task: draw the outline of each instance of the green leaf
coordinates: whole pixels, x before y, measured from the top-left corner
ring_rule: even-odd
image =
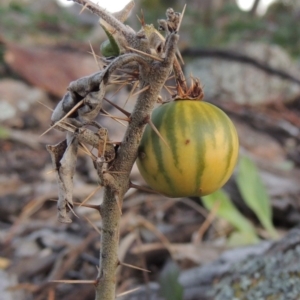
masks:
[[[183,294],[184,290],[182,286],[179,282],[178,280],[180,273],[180,271],[177,265],[172,261],[171,261],[167,263],[159,277],[160,287],[160,293],[164,298],[166,300],[182,300],[183,298]]]
[[[257,236],[258,235],[253,235],[253,233],[249,232],[242,232],[236,231],[232,233],[231,234],[227,241],[227,246],[232,247],[242,246],[246,245],[253,244],[257,243],[259,240]]]
[[[263,226],[273,238],[277,238],[277,233],[273,225],[272,220],[272,211],[269,197],[260,177],[259,173],[254,163],[247,157],[241,157],[239,164],[239,169],[237,177],[237,185],[242,196],[244,201],[248,206],[256,215],[260,222]]]
[[[236,228],[237,230],[243,237],[238,244],[249,244],[258,242],[259,240],[256,234],[254,227],[248,219],[243,216],[240,212],[234,205],[226,193],[222,190],[218,190],[212,194],[202,197],[203,204],[209,211],[215,206],[218,201],[219,205],[216,215],[224,219],[229,222],[232,226]]]
[[[106,57],[115,56],[115,57],[120,55],[120,50],[119,46],[117,42],[111,33],[107,30],[103,24],[101,24],[101,25],[105,32],[108,38],[109,39],[105,41],[101,44],[100,49],[102,55]]]

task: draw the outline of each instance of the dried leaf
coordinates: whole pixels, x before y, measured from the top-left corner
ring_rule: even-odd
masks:
[[[94,92],[89,93],[84,99],[84,106],[77,110],[82,120],[92,121],[93,120],[97,117],[102,107],[103,99],[103,98],[105,94],[105,85],[103,81],[101,81],[99,86],[99,90]]]
[[[73,178],[75,171],[76,162],[77,160],[78,142],[77,138],[67,132],[67,139],[54,146],[47,146],[47,149],[51,155],[52,161],[54,167],[57,172],[57,177],[56,175],[59,190],[58,193],[58,200],[57,204],[58,210],[58,220],[63,223],[72,223],[71,219],[68,217],[67,212],[73,208]]]

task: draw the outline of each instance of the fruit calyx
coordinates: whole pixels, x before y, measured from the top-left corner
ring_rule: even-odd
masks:
[[[180,85],[177,86],[177,94],[174,99],[175,101],[178,100],[196,100],[200,101],[203,100],[204,94],[200,81],[198,78],[191,77],[191,82],[190,86],[186,91],[182,89]]]

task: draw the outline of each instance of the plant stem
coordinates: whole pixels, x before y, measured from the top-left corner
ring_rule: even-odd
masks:
[[[114,194],[109,188],[105,188],[104,197],[103,202],[101,206],[102,226],[101,244],[100,259],[99,266],[100,266],[98,278],[96,286],[96,300],[110,300],[115,299],[115,290],[116,280],[115,276],[118,263],[118,257],[117,253],[119,240],[119,230],[120,214],[118,206],[115,199]]]
[[[138,153],[138,147],[145,127],[162,88],[171,70],[175,54],[177,42],[179,38],[177,34],[171,34],[167,42],[166,49],[166,57],[163,62],[149,60],[149,64],[146,68],[144,65],[140,68],[140,90],[147,86],[151,86],[138,95],[137,101],[131,116],[131,121],[128,127],[116,157],[109,170],[116,173],[108,174],[110,177],[110,182],[105,186],[104,199],[100,207],[100,211],[102,218],[102,229],[100,258],[100,267],[99,274],[96,286],[96,300],[111,300],[115,299],[116,273],[116,269],[118,265],[118,255],[117,255],[119,239],[119,225],[121,216],[119,207],[122,206],[123,197],[130,186],[129,175]]]
[[[187,91],[187,87],[186,80],[179,62],[178,59],[174,59],[173,68],[173,69],[175,76],[177,91],[178,91],[179,87],[185,94]]]

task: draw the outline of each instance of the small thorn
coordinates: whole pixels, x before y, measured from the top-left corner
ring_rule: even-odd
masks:
[[[100,59],[102,57],[98,55],[94,52],[87,51],[88,54],[90,54],[94,55],[95,53],[96,58]]]
[[[93,224],[85,215],[84,217],[87,221],[95,230],[99,235],[101,235],[101,231],[94,225],[96,224]]]
[[[96,158],[96,156],[92,153],[91,152],[84,144],[80,142],[80,144],[79,142],[80,148],[82,151],[83,152],[92,158],[92,160],[95,160]]]
[[[87,196],[79,206],[80,207],[84,205],[91,197],[95,195],[97,191],[99,191],[102,187],[103,186],[99,186]]]
[[[52,174],[53,173],[57,171],[58,170],[53,169],[51,170],[47,172],[46,171],[46,175]]]
[[[56,202],[58,202],[58,199],[48,198],[50,199],[46,199],[49,201]]]
[[[96,210],[99,211],[99,205],[84,204],[78,202],[74,202],[74,205],[84,207],[91,208]]]
[[[37,101],[37,102],[48,109],[48,110],[53,111],[54,111],[54,110],[42,102],[41,101]]]
[[[107,144],[120,145],[122,144],[122,142],[116,141],[108,141]]]
[[[177,33],[179,31],[182,21],[185,11],[186,7],[186,4],[185,4],[182,11],[180,18],[179,23],[177,27]]]
[[[145,22],[143,10],[141,8],[141,18],[137,15],[136,15],[138,19],[142,26],[145,26]]]
[[[114,120],[119,123],[123,126],[126,127],[126,124],[125,124],[118,120],[119,119],[115,117],[110,114],[103,109],[100,109],[108,115],[106,116],[108,116]]]
[[[128,101],[132,96],[139,83],[139,81],[136,81],[133,86],[127,98],[123,107],[123,109],[126,105]]]
[[[120,117],[108,114],[99,114],[102,116],[108,117],[119,120],[123,121],[130,122],[130,119],[128,118]],[[103,108],[102,111],[105,111]]]
[[[115,81],[110,83],[117,83],[122,85],[113,93],[112,98],[114,96],[123,88],[128,84],[128,81]]]
[[[139,71],[134,71],[126,69],[122,69],[119,71],[121,71],[126,74],[132,76],[132,81],[133,79],[137,80],[139,76],[137,75],[139,75]]]
[[[98,211],[99,211],[99,205],[95,205],[83,204],[78,202],[74,202],[73,205],[76,206],[80,206],[94,209]],[[58,199],[52,199],[50,198],[46,200],[49,200],[47,201],[58,202]]]
[[[167,81],[175,78],[175,77],[174,73],[173,75],[169,76],[167,80]]]
[[[136,16],[138,20],[141,24],[143,27],[142,22],[141,18],[137,15]]]
[[[41,137],[47,133],[51,130],[56,126],[58,125],[69,116],[79,107],[83,104],[83,100],[79,101],[63,118],[56,122],[42,134],[39,136]]]
[[[151,87],[149,85],[145,87],[140,90],[131,96],[136,96],[145,91],[149,89]]]
[[[153,59],[158,61],[163,62],[164,60],[160,58],[150,54],[144,52],[130,47],[129,46],[125,46],[125,49],[130,50],[130,51],[138,53],[143,55],[147,57],[149,57]]]
[[[113,79],[115,80],[109,80],[108,85],[116,84],[119,85],[123,85],[117,89],[113,94],[113,96],[117,94],[122,88],[128,84],[129,84],[129,80],[125,79],[127,80],[117,79]]]
[[[170,90],[168,86],[165,85],[163,86],[167,91],[171,96],[173,94],[171,90]]]
[[[73,214],[73,215],[79,219],[78,215],[77,215],[68,201],[67,202],[67,206]]]
[[[94,284],[97,282],[94,280],[51,280],[48,282],[55,283],[72,284]]]
[[[125,266],[133,269],[140,270],[146,272],[151,273],[151,271],[146,269],[142,268],[129,264],[121,262],[119,262],[119,265]]]
[[[137,185],[131,182],[130,181],[129,186],[130,188],[134,188],[139,190],[151,193],[159,194],[161,194],[156,191],[151,189],[149,189],[149,188]]]
[[[96,55],[92,46],[91,42],[89,40],[90,49],[91,47],[92,54],[94,58],[95,62],[98,66],[99,70],[103,69],[102,68],[100,65],[98,60],[97,59]]]
[[[127,172],[117,171],[105,171],[102,173],[116,174],[127,174]]]
[[[87,8],[88,4],[88,1],[82,8],[80,12],[79,11],[79,15],[83,13],[83,11]]]
[[[111,104],[113,106],[120,111],[129,118],[130,118],[131,114],[122,108],[120,107],[119,106],[108,99],[104,97],[104,100]]]
[[[115,198],[120,214],[121,216],[122,214],[122,210],[120,205],[118,193],[115,193]]]
[[[166,85],[164,86],[170,89],[176,89],[176,87],[174,86]]]
[[[179,23],[177,27],[176,33],[178,33],[180,29],[183,18],[185,12],[186,6],[186,4],[185,4],[180,17]],[[181,64],[183,65],[185,64],[182,56],[178,48],[177,47],[176,54],[179,59]]]
[[[161,138],[165,145],[171,150],[171,148],[167,142],[162,136],[155,126],[150,118],[149,117],[148,123],[155,132],[159,137],[160,138]]]
[[[119,294],[115,297],[117,298],[127,295],[136,291],[140,289],[140,287],[136,288],[135,288]]]

